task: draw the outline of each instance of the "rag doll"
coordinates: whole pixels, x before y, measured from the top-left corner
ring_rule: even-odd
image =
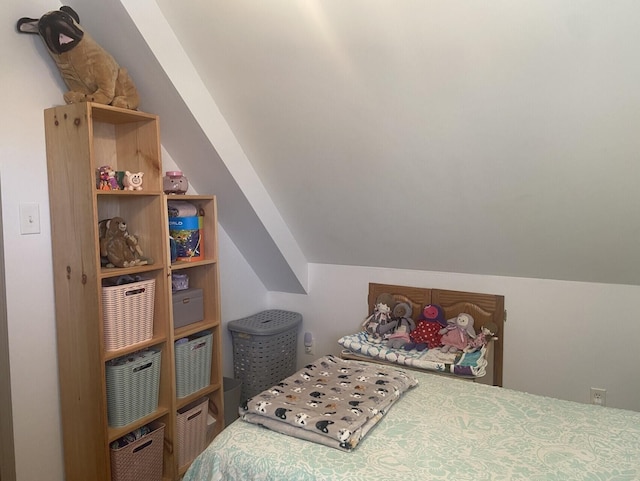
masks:
[[[434,304],[429,304],[424,306],[423,310],[418,319],[416,327],[410,334],[410,342],[404,345],[405,350],[415,349],[418,351],[422,351],[427,348],[432,349],[438,348],[441,344],[442,335],[438,332],[447,325],[444,316],[444,312],[441,306]]]
[[[370,341],[377,343],[381,342],[386,339],[393,331],[396,326],[397,322],[392,319],[392,310],[395,305],[390,294],[381,294],[376,300],[374,311],[371,315],[366,318],[362,325]]]
[[[461,313],[456,317],[448,320],[446,327],[442,328],[439,332],[442,336],[441,343],[442,345],[440,349],[443,352],[455,353],[464,350],[468,345],[471,339],[475,339],[476,335],[474,327],[474,318],[469,314],[465,313]]]
[[[411,316],[413,311],[411,305],[405,302],[400,302],[393,308],[392,316],[396,323],[395,331],[389,337],[387,343],[388,346],[394,348],[401,348],[411,341],[410,334],[416,326]]]

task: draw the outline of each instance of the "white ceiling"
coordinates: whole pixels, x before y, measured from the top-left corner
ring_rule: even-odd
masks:
[[[309,262],[629,284],[640,284],[640,162],[640,104],[638,46],[640,3],[631,0],[614,2],[557,0],[470,2],[459,0],[328,0],[319,1],[257,0],[156,0],[162,13],[303,253]],[[207,155],[184,168],[191,179],[215,167]],[[151,83],[138,68],[135,79],[139,86]]]

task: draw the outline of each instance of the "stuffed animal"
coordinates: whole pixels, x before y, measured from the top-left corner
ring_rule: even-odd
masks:
[[[98,178],[99,176],[98,188],[101,190],[121,190],[116,179],[115,172],[110,166],[106,165],[102,166],[98,169]]]
[[[151,260],[143,258],[141,249],[138,244],[138,238],[128,233],[126,221],[119,217],[115,217],[110,219],[101,221],[99,225],[100,249],[100,255],[106,260],[106,267],[130,267],[149,264]]]
[[[393,299],[389,294],[383,294],[377,298],[373,313],[365,319],[362,326],[367,334],[370,341],[377,343],[381,342],[387,338],[393,331],[397,323],[393,320],[391,315],[394,305],[392,305]]]
[[[434,304],[429,304],[424,306],[423,310],[418,319],[416,327],[410,334],[411,341],[404,346],[405,350],[415,349],[422,352],[425,348],[434,349],[441,346],[441,341],[442,335],[438,332],[444,327],[446,327],[447,323],[444,316],[444,312],[441,306]]]
[[[413,309],[409,303],[404,302],[400,302],[393,308],[392,317],[396,322],[395,332],[388,337],[387,346],[394,348],[401,348],[410,342],[410,333],[415,329],[416,325],[412,318]]]
[[[474,352],[480,349],[486,345],[492,340],[493,340],[496,334],[498,329],[495,323],[489,322],[482,326],[475,339],[471,339],[465,351],[468,352]]]
[[[48,12],[39,19],[24,17],[18,20],[17,28],[20,33],[37,34],[43,39],[65,83],[69,89],[64,95],[64,99],[67,104],[83,102],[93,102],[136,110],[139,104],[139,96],[136,88],[126,69],[119,66],[113,57],[97,43],[79,24],[79,16],[70,6],[63,6],[58,10]]]
[[[474,319],[470,314],[464,313],[460,313],[457,317],[447,320],[447,326],[439,331],[442,336],[441,342],[442,346],[440,351],[454,353],[466,349],[471,339],[476,337],[474,326]]]

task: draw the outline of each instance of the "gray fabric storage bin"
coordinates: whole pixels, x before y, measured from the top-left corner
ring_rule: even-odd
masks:
[[[297,331],[302,321],[302,316],[298,313],[282,310],[267,310],[245,318],[231,321],[227,325],[232,334],[233,342],[234,377],[242,382],[241,403],[276,384],[296,371],[297,339]]]
[[[174,328],[182,327],[192,323],[200,321],[204,319],[203,297],[203,290],[199,288],[189,288],[183,290],[175,291],[172,296]]]

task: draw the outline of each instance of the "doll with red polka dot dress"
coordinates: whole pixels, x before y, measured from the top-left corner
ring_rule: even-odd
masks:
[[[439,331],[448,325],[445,318],[443,309],[439,305],[433,304],[429,304],[424,307],[418,319],[415,329],[410,334],[411,342],[404,345],[404,350],[410,350],[415,349],[418,351],[422,351],[427,348],[432,349],[438,348],[441,344],[442,335]]]

